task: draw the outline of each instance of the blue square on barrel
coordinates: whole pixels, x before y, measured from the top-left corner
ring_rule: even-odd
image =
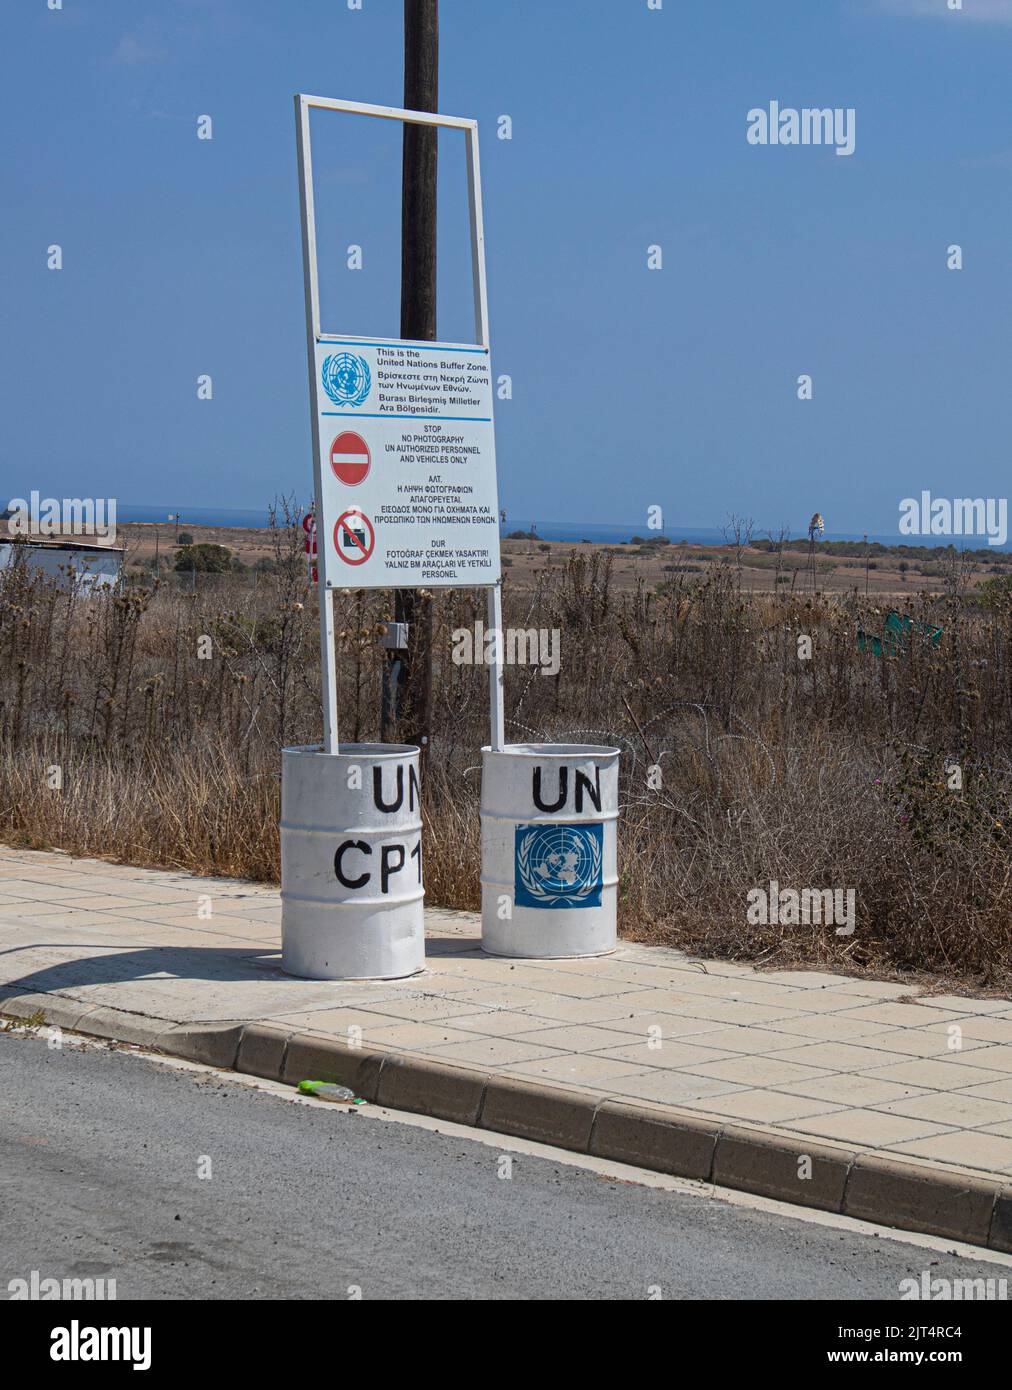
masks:
[[[544,823],[520,825],[515,828],[515,875],[514,898],[516,906],[551,909],[597,907],[601,905],[603,858],[603,826],[598,823]]]

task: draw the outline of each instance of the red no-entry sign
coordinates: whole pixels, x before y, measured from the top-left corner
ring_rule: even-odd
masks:
[[[338,480],[347,485],[353,486],[362,482],[369,472],[371,461],[370,450],[365,440],[357,432],[347,431],[338,435],[332,442],[330,455],[331,467]]]

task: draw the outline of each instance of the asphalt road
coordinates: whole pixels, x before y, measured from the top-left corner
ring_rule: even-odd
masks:
[[[709,1199],[620,1181],[530,1154],[514,1155],[511,1178],[499,1176],[502,1150],[468,1139],[258,1092],[218,1073],[170,1070],[142,1056],[108,1050],[50,1049],[42,1038],[0,1033],[0,1299],[14,1278],[115,1277],[119,1299],[346,1299],[358,1288],[363,1299],[646,1299],[652,1286],[663,1299],[895,1299],[901,1278],[1012,1276],[1007,1268]]]

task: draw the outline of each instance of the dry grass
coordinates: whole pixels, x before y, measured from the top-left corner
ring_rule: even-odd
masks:
[[[155,759],[124,760],[102,749],[88,754],[75,749],[61,766],[63,789],[40,788],[39,769],[53,766],[54,750],[38,740],[24,749],[5,747],[0,755],[0,785],[3,789],[2,834],[8,841],[36,848],[58,847],[76,855],[108,858],[142,866],[173,866],[200,874],[213,874],[276,882],[279,875],[277,823],[280,809],[279,784],[274,772],[246,773],[223,742],[209,741],[203,749],[166,750]]]
[[[957,596],[912,599],[911,613],[945,628],[938,650],[917,638],[883,659],[857,652],[855,629],[880,630],[883,616],[858,598],[748,598],[727,565],[675,578],[666,594],[614,592],[608,558],[583,546],[563,569],[540,575],[533,589],[504,589],[507,624],[561,630],[563,665],[556,679],[528,667],[507,670],[508,737],[613,743],[623,749],[620,920],[624,933],[717,954],[781,963],[812,961],[883,972],[927,972],[977,987],[1006,988],[1012,976],[1007,810],[1012,792],[1006,733],[1012,719],[1012,616],[1007,605],[971,609]],[[306,587],[298,518],[272,535],[278,572],[260,578],[234,577],[84,598],[15,571],[0,577],[0,838],[125,861],[277,881],[280,747],[320,736],[316,598]],[[464,908],[478,903],[480,745],[487,740],[487,673],[450,662],[451,632],[484,617],[483,596],[461,590],[433,597],[435,714],[426,783],[426,887],[430,902]],[[391,615],[385,593],[338,596],[342,735],[347,741],[377,738],[381,662],[376,627]],[[826,927],[750,926],[745,917],[746,894],[774,879],[784,886],[854,888],[858,931],[845,939]],[[962,765],[962,792],[945,784],[946,757]],[[798,634],[813,638],[812,660],[798,659]],[[47,785],[52,766],[62,768],[62,790]]]

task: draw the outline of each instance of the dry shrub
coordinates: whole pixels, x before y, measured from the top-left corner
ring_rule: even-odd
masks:
[[[859,599],[743,594],[735,570],[713,565],[702,582],[681,574],[660,592],[615,593],[607,555],[580,549],[563,568],[538,573],[533,590],[504,588],[507,625],[560,631],[563,663],[559,676],[543,676],[536,666],[507,668],[507,738],[613,744],[622,750],[620,922],[624,933],[705,952],[781,963],[815,961],[880,971],[932,971],[957,980],[1000,987],[1012,977],[1008,842],[1003,808],[1012,801],[1012,773],[1005,750],[1012,713],[1012,611],[1006,601],[972,609],[956,597],[911,599],[912,620],[945,629],[936,647],[917,630],[879,656],[857,650],[857,629],[881,634],[885,613]],[[274,529],[276,563],[272,574],[189,578],[85,597],[15,568],[0,575],[0,834],[8,840],[135,862],[277,881],[280,747],[320,738],[317,598],[307,582],[298,516],[288,516]],[[473,908],[478,902],[480,749],[488,737],[487,669],[451,661],[453,631],[486,617],[483,594],[451,590],[428,601],[434,636],[433,727],[425,780],[425,880],[430,903]],[[392,614],[390,594],[337,595],[340,732],[346,742],[377,739],[383,654],[376,636]],[[746,894],[773,881],[784,887],[855,889],[858,930],[844,938],[829,928],[749,925]],[[946,758],[960,762],[963,790],[945,785]],[[63,790],[48,789],[46,768],[63,768]],[[799,659],[798,635],[812,638],[812,659]]]
[[[276,770],[249,774],[238,764],[234,750],[221,742],[211,742],[202,749],[166,750],[156,762],[132,765],[104,749],[83,755],[76,750],[61,764],[50,763],[51,751],[38,743],[34,748],[0,751],[0,815],[6,840],[34,847],[55,846],[80,856],[106,857],[141,866],[170,866],[194,872],[276,882],[279,876],[279,780]],[[59,765],[63,787],[40,786],[40,770]]]
[[[909,808],[912,784],[892,750],[862,747],[854,738],[815,730],[799,745],[771,744],[768,757],[753,743],[727,738],[712,750],[718,771],[700,765],[697,748],[668,761],[664,792],[637,794],[623,816],[622,918],[628,933],[720,955],[787,964],[802,960],[890,970],[926,970],[998,987],[1009,978],[1009,865],[1006,841],[982,807],[968,817],[962,828],[950,824],[942,834],[917,835]],[[856,932],[842,936],[826,925],[750,925],[745,912],[748,888],[768,889],[772,880],[783,888],[832,887],[855,890]],[[939,786],[935,804],[944,819],[952,792]],[[719,774],[722,797],[700,793]],[[1012,788],[1012,771],[1004,769],[1002,785]]]

